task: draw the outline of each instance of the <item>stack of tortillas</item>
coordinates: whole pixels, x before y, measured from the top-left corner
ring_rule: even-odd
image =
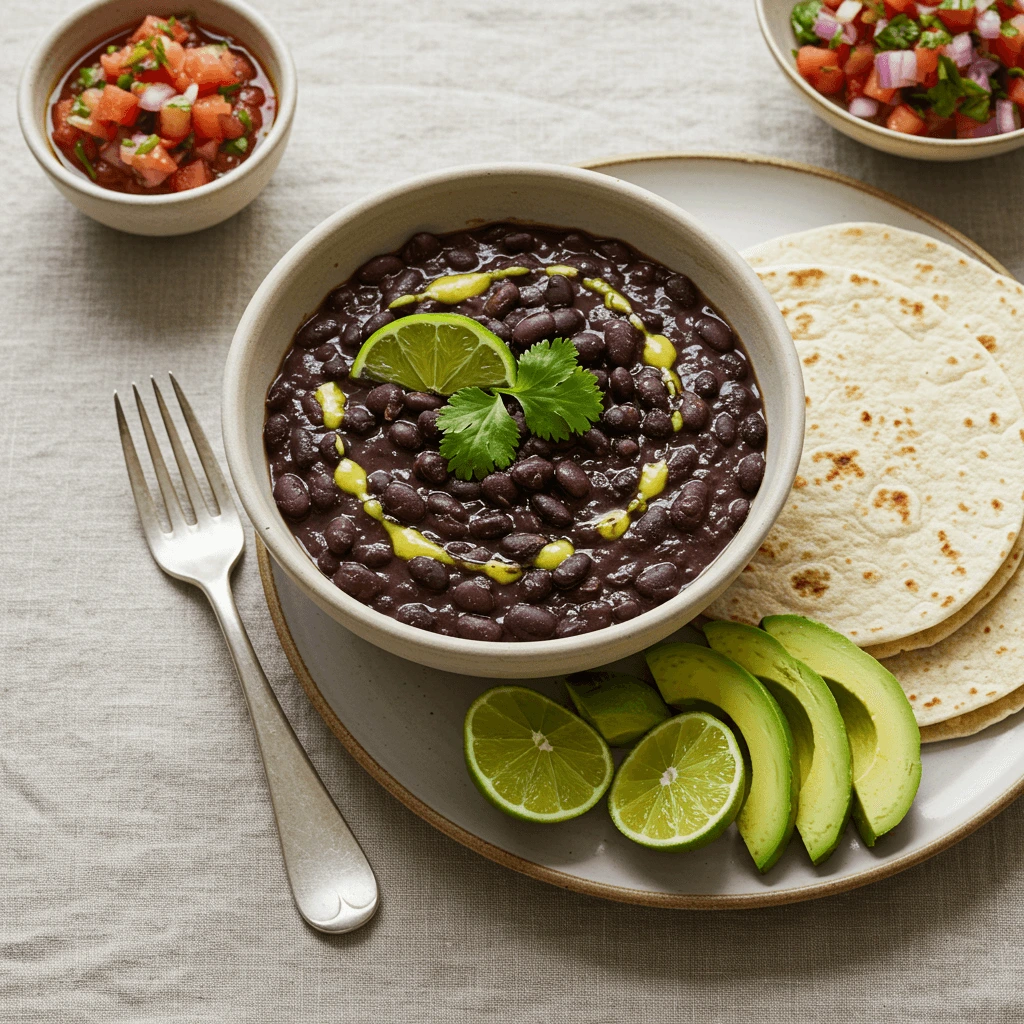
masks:
[[[969,735],[1024,707],[1024,572],[1017,572],[1024,546],[1024,410],[1024,287],[946,244],[920,234],[877,224],[846,223],[781,237],[745,253],[783,312],[802,360],[807,398],[807,420],[803,455],[791,498],[761,549],[739,579],[706,611],[711,617],[757,622],[762,615],[787,612],[806,615],[828,623],[884,661],[906,690],[926,741]]]

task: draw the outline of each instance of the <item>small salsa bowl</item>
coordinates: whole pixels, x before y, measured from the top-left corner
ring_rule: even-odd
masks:
[[[250,48],[274,84],[278,109],[271,130],[245,162],[209,184],[184,192],[155,195],[126,194],[103,188],[63,164],[54,151],[48,128],[48,104],[56,82],[89,45],[153,13],[169,13],[155,0],[94,0],[60,21],[35,48],[22,74],[17,98],[20,126],[32,154],[61,194],[88,216],[104,225],[133,234],[153,236],[179,235],[202,230],[228,219],[252,201],[268,183],[284,153],[294,116],[297,82],[292,57],[277,33],[259,13],[240,0],[191,0],[187,7],[203,23],[229,34]]]
[[[223,398],[223,441],[236,489],[256,532],[281,567],[319,607],[363,639],[419,664],[482,677],[531,678],[594,667],[635,653],[660,640],[694,617],[734,580],[763,541],[789,495],[802,449],[804,428],[803,380],[795,348],[778,308],[753,271],[736,252],[671,203],[633,185],[593,171],[549,165],[507,164],[450,169],[403,183],[342,209],[303,238],[278,262],[253,297],[238,326],[226,362]],[[715,308],[721,310],[741,337],[762,391],[768,430],[765,476],[745,522],[716,560],[681,593],[631,620],[577,636],[525,642],[471,640],[437,634],[402,623],[350,597],[323,575],[292,533],[274,501],[263,437],[266,395],[296,331],[329,292],[373,256],[395,249],[416,232],[446,233],[497,221],[555,225],[581,229],[597,236],[623,239],[651,258],[691,277]]]
[[[793,51],[797,46],[790,23],[790,15],[796,0],[754,0],[760,29],[774,59],[791,84],[822,120],[854,140],[881,151],[898,156],[922,160],[948,162],[973,160],[1007,153],[1024,145],[1024,128],[1003,134],[974,139],[944,139],[923,137],[899,133],[850,114],[843,106],[817,91],[798,73]]]

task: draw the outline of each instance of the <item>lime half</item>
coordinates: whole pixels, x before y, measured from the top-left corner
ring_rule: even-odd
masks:
[[[703,712],[687,712],[662,723],[644,737],[621,764],[609,794],[609,809],[613,822],[630,840],[655,849],[679,851],[699,848],[717,838],[735,818],[744,799],[746,770],[740,748],[732,731],[723,722]]]
[[[501,810],[515,817],[538,822],[562,822],[581,815],[594,806],[608,789],[614,769],[609,747],[591,726],[542,694],[523,687],[507,686],[489,689],[472,704],[467,713],[464,728],[465,757],[471,777],[484,796]]]
[[[459,314],[437,314],[416,314],[395,320],[376,331],[362,346],[352,366],[351,376],[396,384],[410,390],[448,396],[463,387],[488,387],[513,386],[516,380],[516,360],[502,340],[475,320]]]

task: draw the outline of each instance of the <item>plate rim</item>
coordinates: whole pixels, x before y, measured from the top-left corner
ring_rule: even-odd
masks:
[[[256,543],[258,568],[267,606],[279,640],[290,665],[311,704],[343,747],[378,784],[421,819],[467,848],[501,866],[546,883],[584,895],[627,904],[670,909],[701,910],[748,909],[784,905],[840,894],[900,873],[953,846],[999,814],[1024,792],[1024,778],[958,827],[920,849],[845,878],[825,880],[786,889],[744,894],[677,894],[630,888],[594,881],[536,863],[505,850],[481,838],[442,815],[411,792],[380,765],[354,737],[328,703],[308,669],[292,635],[280,601],[270,553],[257,536]],[[787,159],[742,153],[698,151],[640,153],[604,158],[575,165],[595,170],[621,164],[669,160],[716,160],[779,167],[832,180],[892,204],[936,227],[993,270],[1012,278],[1010,271],[978,244],[938,218],[885,191],[835,171]]]

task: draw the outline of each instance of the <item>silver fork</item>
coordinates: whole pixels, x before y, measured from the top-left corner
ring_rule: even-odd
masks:
[[[244,534],[236,507],[207,440],[179,384],[171,374],[171,382],[214,499],[209,508],[156,382],[151,378],[156,399],[195,521],[186,518],[137,388],[132,386],[170,530],[162,526],[116,392],[116,414],[130,483],[149,547],[158,565],[171,576],[200,587],[213,608],[237,670],[263,761],[287,873],[299,912],[311,926],[323,932],[340,933],[358,929],[374,915],[378,901],[377,883],[370,865],[289,724],[260,665],[234,601],[229,577],[244,548]]]

